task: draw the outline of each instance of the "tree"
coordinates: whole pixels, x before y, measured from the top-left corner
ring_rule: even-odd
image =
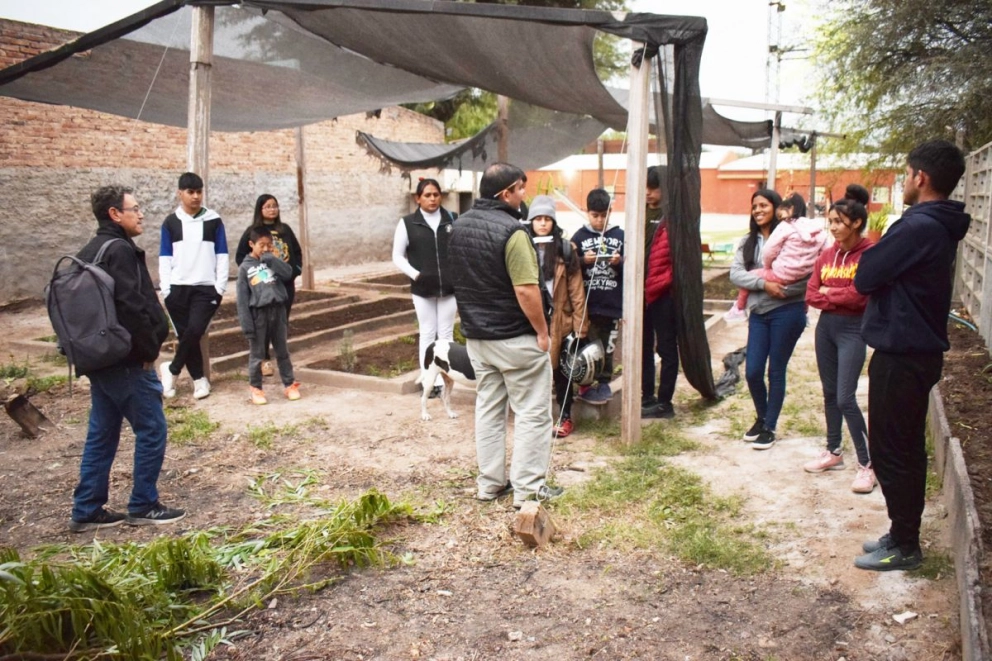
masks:
[[[834,0],[826,5],[826,22],[818,32],[815,55],[821,80],[819,89],[826,115],[837,121],[833,130],[845,130],[853,147],[870,147],[887,154],[903,154],[921,141],[938,137],[954,140],[961,131],[966,149],[978,147],[992,140],[992,24],[992,3],[987,0],[929,0],[925,2],[907,2],[903,0]]]
[[[406,107],[444,122],[448,140],[455,140],[471,137],[495,120],[497,113],[496,94],[474,88],[464,90],[450,99],[416,104],[410,104]],[[626,56],[619,47],[619,39],[610,35],[598,34],[594,43],[594,60],[597,72],[603,80],[607,80],[626,71]],[[496,4],[575,9],[593,9],[615,11],[626,11],[626,0],[474,0],[480,4]]]

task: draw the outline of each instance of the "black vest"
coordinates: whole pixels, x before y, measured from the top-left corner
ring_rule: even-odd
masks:
[[[418,279],[411,282],[411,291],[415,295],[427,298],[432,297],[449,296],[454,293],[448,260],[448,242],[451,234],[453,217],[445,209],[440,208],[441,220],[436,234],[424,219],[420,208],[403,218],[408,237],[407,258],[411,265],[421,273]]]
[[[526,230],[503,203],[485,199],[477,199],[472,209],[460,217],[451,234],[449,246],[449,259],[462,332],[469,339],[506,339],[536,332],[518,303],[505,263],[505,247],[514,232]]]

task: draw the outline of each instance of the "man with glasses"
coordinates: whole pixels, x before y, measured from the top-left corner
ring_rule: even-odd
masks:
[[[203,206],[203,181],[196,173],[186,172],[179,179],[179,207],[164,220],[161,231],[159,266],[160,289],[177,335],[178,343],[172,362],[160,365],[161,377],[166,398],[176,396],[175,380],[185,366],[194,382],[194,397],[199,400],[210,395],[210,384],[205,375],[200,342],[226,290],[229,276],[229,257],[224,224],[217,213]]]
[[[551,395],[552,376],[549,355],[549,333],[536,252],[528,233],[520,221],[525,189],[525,175],[518,167],[498,162],[487,167],[480,181],[480,195],[470,211],[461,216],[453,228],[449,244],[449,256],[462,332],[467,339],[467,348],[476,376],[476,444],[479,469],[477,499],[491,502],[513,491],[515,508],[528,499],[547,500],[561,494],[561,489],[544,484],[550,460],[552,432]],[[506,444],[507,406],[514,411],[515,423],[510,479],[506,479]]]
[[[132,241],[143,232],[143,215],[130,188],[106,185],[91,195],[91,206],[98,223],[97,235],[78,253],[79,259],[91,263],[103,246],[109,242],[99,266],[115,281],[114,299],[118,321],[131,334],[131,351],[118,364],[86,374],[90,381],[91,411],[69,527],[72,532],[84,532],[125,523],[131,525],[157,525],[176,521],[186,516],[184,511],[163,506],[158,499],[157,482],[165,454],[167,430],[162,401],[162,387],[155,370],[155,362],[168,332],[168,322],[160,304],[146,265],[145,252]],[[107,509],[110,471],[119,445],[121,426],[125,418],[135,434],[134,448],[133,485],[126,515]]]

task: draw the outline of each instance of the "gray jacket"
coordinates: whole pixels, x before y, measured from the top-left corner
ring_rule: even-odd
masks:
[[[237,303],[239,322],[246,337],[253,337],[255,333],[255,325],[253,309],[274,305],[285,305],[288,295],[285,284],[294,278],[293,267],[273,253],[265,253],[260,260],[249,254],[242,262],[239,268],[237,287]]]
[[[750,272],[746,269],[743,248],[745,241],[743,238],[738,245],[730,271],[730,282],[739,287],[749,290],[747,306],[748,311],[753,314],[764,314],[784,305],[805,300],[806,288],[809,276],[797,282],[783,286],[787,298],[781,299],[773,297],[764,291],[765,279],[756,274]],[[761,255],[765,242],[764,237],[759,234],[755,259],[755,265],[762,265]]]

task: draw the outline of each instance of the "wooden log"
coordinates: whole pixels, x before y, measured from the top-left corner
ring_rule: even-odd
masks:
[[[30,438],[37,438],[42,431],[53,429],[54,425],[23,395],[11,395],[6,401],[4,406],[7,413],[21,428]]]
[[[523,504],[516,517],[514,525],[514,533],[528,546],[534,548],[542,547],[550,541],[556,532],[553,522],[544,508],[536,501],[528,501]]]

